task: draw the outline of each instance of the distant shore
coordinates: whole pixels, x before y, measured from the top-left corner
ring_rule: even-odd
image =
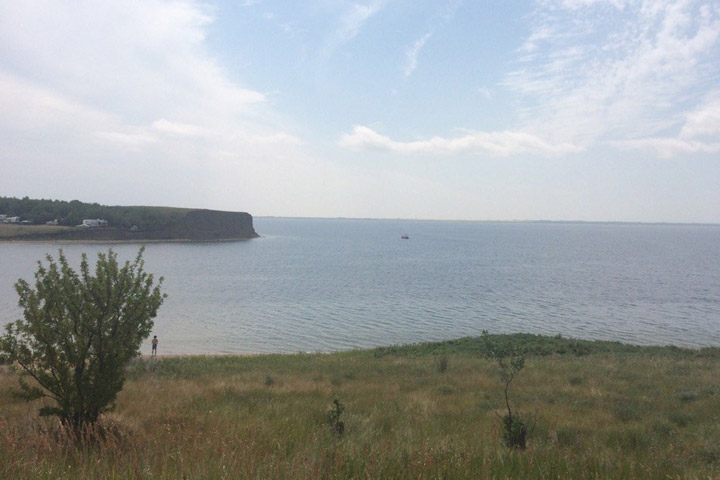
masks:
[[[0,241],[39,242],[76,242],[85,243],[89,242],[106,243],[189,242],[209,242],[242,240],[259,237],[254,228],[251,214],[243,212],[224,212],[208,210],[191,210],[166,224],[161,226],[151,227],[145,229],[108,227],[73,227],[53,225],[13,224],[0,224]]]

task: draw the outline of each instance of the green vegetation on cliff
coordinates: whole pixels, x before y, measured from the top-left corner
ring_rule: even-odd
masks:
[[[17,382],[5,366],[0,375],[0,478],[55,479],[96,478],[118,479],[275,478],[521,479],[707,479],[720,477],[720,425],[717,421],[717,404],[720,393],[720,348],[696,350],[671,347],[635,347],[612,342],[591,342],[533,335],[491,336],[490,341],[522,345],[528,352],[525,367],[512,384],[512,406],[532,421],[526,450],[507,449],[502,442],[503,389],[496,364],[485,357],[486,342],[479,338],[329,354],[263,355],[248,357],[214,356],[138,359],[130,367],[125,389],[118,395],[117,410],[103,419],[94,444],[78,446],[64,436],[57,423],[34,416],[39,404],[28,404],[11,395],[9,388]],[[341,405],[342,434],[327,419],[336,398]]]
[[[106,219],[111,227],[123,229],[129,229],[135,226],[142,230],[154,229],[166,227],[175,222],[191,210],[189,209],[158,207],[128,206],[106,206],[95,203],[85,203],[77,200],[67,201],[54,200],[6,197],[0,197],[0,214],[19,217],[34,224],[43,224],[47,222],[57,220],[60,226],[75,226],[81,224],[84,219]]]

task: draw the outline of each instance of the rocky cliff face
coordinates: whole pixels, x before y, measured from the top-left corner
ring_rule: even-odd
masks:
[[[258,236],[254,229],[252,216],[244,212],[228,212],[208,210],[194,210],[189,212],[177,222],[165,229],[153,232],[146,232],[154,239],[214,240],[219,240],[253,238]]]

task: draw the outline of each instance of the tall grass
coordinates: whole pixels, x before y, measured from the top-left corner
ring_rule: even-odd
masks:
[[[513,405],[535,420],[526,451],[514,452],[502,446],[499,414],[503,409],[503,393],[494,364],[463,346],[456,350],[438,344],[332,354],[269,355],[250,357],[197,357],[138,360],[130,367],[128,383],[118,399],[117,410],[87,435],[93,440],[78,444],[67,437],[55,421],[35,417],[38,404],[26,404],[8,393],[16,379],[5,365],[0,376],[0,478],[76,479],[97,478],[197,479],[202,478],[534,478],[703,479],[720,477],[720,427],[717,416],[720,393],[720,359],[713,350],[643,349],[610,352],[554,353],[532,355],[513,385]],[[335,397],[343,403],[344,434],[339,436],[327,422],[326,413]],[[438,369],[438,362],[443,356],[450,368]]]

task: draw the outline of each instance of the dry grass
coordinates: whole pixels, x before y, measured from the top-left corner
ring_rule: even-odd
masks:
[[[720,478],[720,427],[717,416],[720,393],[720,360],[714,356],[670,355],[659,353],[532,356],[511,389],[511,400],[535,425],[526,452],[509,451],[501,445],[498,413],[504,404],[494,364],[470,354],[448,354],[446,372],[438,368],[438,356],[373,355],[369,352],[348,352],[329,355],[273,355],[253,357],[199,357],[138,360],[132,367],[114,413],[105,417],[93,441],[79,447],[64,436],[55,421],[35,417],[37,404],[25,404],[8,393],[16,379],[4,366],[0,375],[0,478],[74,479],[79,478],[229,478],[598,478],[697,479]],[[325,412],[335,397],[347,407],[343,416],[346,429],[342,437],[334,433],[325,420]]]
[[[73,227],[46,225],[26,225],[4,224],[0,224],[0,239],[19,238],[29,235],[50,235],[69,230],[73,230]]]

